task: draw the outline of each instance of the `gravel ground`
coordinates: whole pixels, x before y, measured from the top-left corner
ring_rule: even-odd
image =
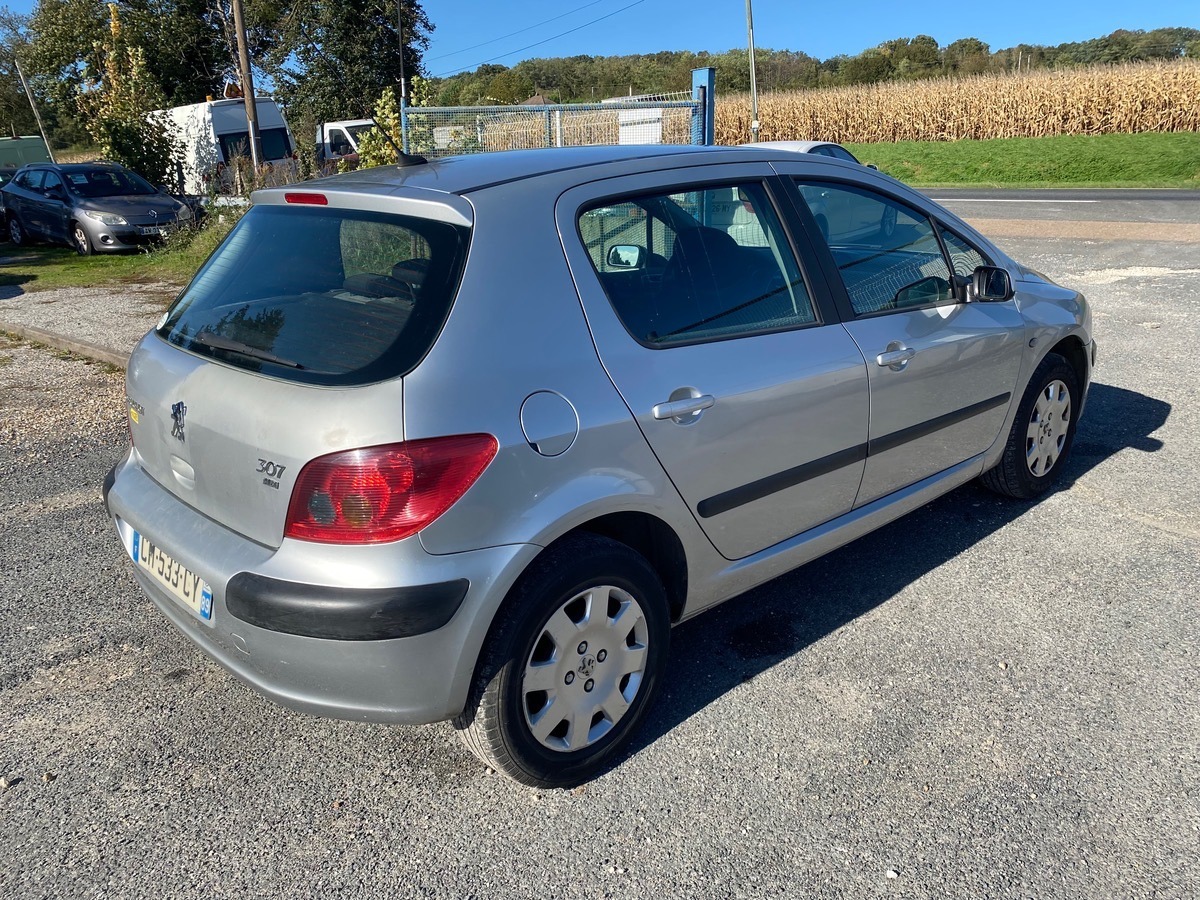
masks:
[[[1196,585],[1200,580],[1200,490],[1195,452],[1200,416],[1194,363],[1200,295],[1194,276],[1195,245],[1045,240],[1007,241],[1013,254],[1086,290],[1094,304],[1101,365],[1063,489],[1035,504],[1009,503],[971,486],[675,630],[667,687],[628,759],[575,791],[535,792],[488,774],[458,745],[448,725],[395,728],[314,719],[274,707],[206,660],[140,596],[99,500],[98,485],[125,443],[119,373],[0,341],[0,776],[0,897],[846,897],[1193,897],[1200,894],[1200,722]]]
[[[31,327],[84,340],[104,348],[111,348],[119,356],[126,357],[140,338],[155,324],[179,289],[166,284],[128,285],[116,292],[111,288],[71,288],[25,293],[15,287],[0,287],[0,325]],[[2,261],[7,265],[20,264],[10,253]]]

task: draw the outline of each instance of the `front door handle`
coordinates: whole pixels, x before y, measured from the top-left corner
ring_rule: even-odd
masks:
[[[887,349],[876,357],[877,365],[897,371],[903,370],[911,359],[915,357],[918,352],[914,349],[906,347],[899,341],[889,343]]]
[[[652,413],[655,419],[662,420],[670,419],[679,420],[685,420],[696,415],[716,404],[713,395],[704,395],[659,403],[652,408]]]

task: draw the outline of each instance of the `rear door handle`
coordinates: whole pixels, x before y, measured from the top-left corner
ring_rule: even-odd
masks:
[[[655,419],[661,420],[672,419],[681,419],[696,415],[715,404],[715,397],[706,394],[696,397],[664,402],[655,405],[652,409],[652,413]]]

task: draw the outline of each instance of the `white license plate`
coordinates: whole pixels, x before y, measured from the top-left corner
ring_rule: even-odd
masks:
[[[154,236],[161,235],[163,231],[162,227],[156,226],[143,226],[138,229],[140,234],[144,236]]]
[[[170,594],[204,620],[212,622],[212,591],[208,584],[175,560],[145,537],[134,530],[132,540],[131,555],[136,565],[146,572]]]

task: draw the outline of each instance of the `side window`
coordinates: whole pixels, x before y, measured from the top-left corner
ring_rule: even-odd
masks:
[[[763,184],[745,183],[612,199],[586,207],[578,217],[579,232],[599,279],[624,327],[640,342],[659,347],[815,324],[814,309],[800,270]]]
[[[943,228],[941,234],[950,255],[953,271],[956,276],[970,277],[979,266],[991,264],[977,249],[953,233]]]
[[[33,191],[41,191],[44,174],[44,170],[33,170],[23,174],[20,181],[21,186]]]
[[[829,246],[856,315],[867,315],[914,307],[939,305],[955,302],[951,281],[951,271],[937,238],[933,223],[922,214],[891,199],[857,187],[831,182],[798,182],[799,189]]]
[[[351,144],[348,136],[344,130],[340,128],[329,128],[327,131],[329,144],[333,153],[337,155],[345,155],[352,152]]]
[[[61,178],[56,173],[47,171],[45,174],[45,178],[42,187],[43,192],[56,188],[62,188],[63,186]]]

